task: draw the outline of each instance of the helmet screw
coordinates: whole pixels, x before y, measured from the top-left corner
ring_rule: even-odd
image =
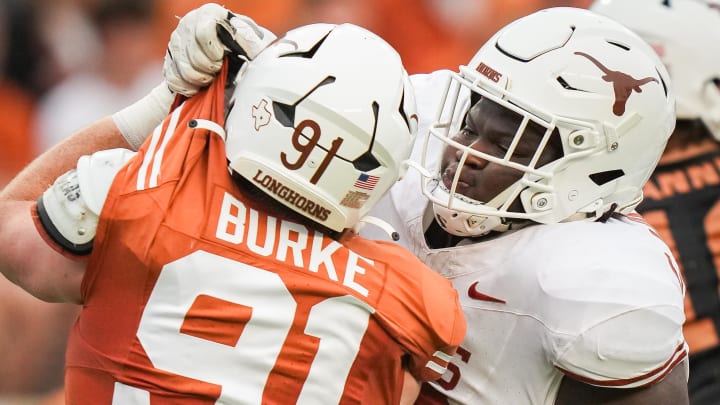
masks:
[[[531,207],[536,210],[544,211],[552,208],[554,200],[551,194],[547,193],[538,193],[532,197],[531,202]]]
[[[571,190],[568,195],[568,199],[569,201],[573,201],[577,198],[579,194],[577,190]]]
[[[613,142],[610,146],[610,150],[612,150],[613,151],[617,149],[619,145],[618,142]]]
[[[578,135],[574,137],[573,140],[574,145],[579,146],[583,144],[584,142],[584,136],[582,135]]]

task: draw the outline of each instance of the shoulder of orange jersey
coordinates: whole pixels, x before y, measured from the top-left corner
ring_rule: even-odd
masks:
[[[417,379],[428,381],[440,378],[465,335],[466,331],[466,323],[459,300],[457,292],[449,281],[432,270],[406,249],[392,242],[363,240],[359,238],[350,247],[360,255],[365,253],[374,258],[376,266],[383,266],[385,273],[383,292],[377,304],[377,316],[411,354],[410,369]]]

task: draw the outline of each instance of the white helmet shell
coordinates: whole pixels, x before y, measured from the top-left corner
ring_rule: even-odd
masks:
[[[596,12],[607,16],[621,23],[635,32],[648,42],[656,51],[669,71],[677,99],[677,118],[690,120],[699,119],[703,122],[715,139],[720,140],[720,53],[716,48],[716,44],[720,44],[720,3],[713,1],[681,0],[664,1],[658,0],[598,0],[592,4],[591,9]]]
[[[355,25],[314,24],[292,30],[258,55],[241,73],[230,102],[231,108],[226,124],[227,132],[226,151],[231,169],[287,207],[332,230],[339,231],[354,226],[398,179],[404,173],[417,126],[414,96],[407,74],[396,51],[377,35]]]
[[[490,231],[507,229],[506,218],[528,219],[542,224],[581,219],[595,220],[612,208],[620,212],[630,212],[642,200],[642,188],[657,164],[675,124],[675,101],[665,67],[650,46],[633,32],[613,20],[584,9],[561,7],[543,10],[517,20],[502,29],[491,38],[449,83],[443,110],[439,112],[430,136],[462,151],[465,157],[472,155],[519,170],[523,177],[489,201],[476,201],[454,193],[461,171],[460,167],[449,190],[434,178],[427,178],[423,190],[436,207],[435,213],[441,225],[453,223],[445,229],[451,233],[463,236],[481,235]],[[511,161],[512,150],[505,156],[492,156],[453,141],[453,128],[468,109],[470,92],[475,93],[519,114],[524,120],[515,135],[516,143],[522,136],[526,124],[531,121],[545,128],[545,138],[532,161],[536,162],[554,132],[560,135],[564,156],[544,166],[522,165]],[[523,212],[510,211],[510,205],[520,197]],[[438,173],[438,168],[425,167],[429,172]],[[423,162],[437,161],[426,156]]]

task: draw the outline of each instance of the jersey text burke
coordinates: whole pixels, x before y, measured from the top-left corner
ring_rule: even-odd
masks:
[[[375,263],[349,250],[347,256],[334,254],[339,250],[343,250],[340,243],[333,241],[323,247],[324,236],[321,232],[310,231],[303,225],[289,221],[279,220],[273,216],[263,215],[266,225],[265,242],[257,240],[260,218],[259,212],[247,208],[240,200],[225,192],[215,235],[218,239],[235,244],[244,243],[251,252],[264,256],[273,256],[279,261],[287,262],[299,268],[306,268],[317,273],[322,266],[328,279],[338,282],[367,298],[369,291],[355,279],[365,274],[366,268],[361,265],[363,261],[371,266]],[[309,252],[309,263],[304,263],[303,254],[305,250]],[[341,274],[336,270],[341,268]]]

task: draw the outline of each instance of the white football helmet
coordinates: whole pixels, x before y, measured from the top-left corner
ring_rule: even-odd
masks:
[[[677,101],[677,119],[700,119],[716,139],[720,141],[720,50],[713,48],[720,44],[720,4],[716,1],[678,0],[665,1],[657,0],[598,0],[591,6],[592,10],[618,21],[637,33],[653,47],[666,65],[672,79]]]
[[[376,34],[354,25],[313,24],[292,30],[259,54],[241,73],[230,102],[230,111],[226,124],[227,135],[226,148],[230,168],[285,206],[330,229],[337,231],[353,227],[404,173],[416,132],[417,117],[413,90],[397,52]]]
[[[450,81],[435,123],[431,127],[428,142],[440,141],[462,153],[454,179],[449,189],[443,185],[432,149],[427,147],[421,163],[424,167],[423,193],[433,202],[435,215],[439,223],[450,233],[461,236],[478,236],[493,230],[506,231],[509,218],[527,219],[541,223],[597,219],[610,210],[623,213],[631,211],[642,199],[642,188],[657,164],[675,124],[674,99],[665,67],[649,45],[635,34],[615,21],[584,9],[561,7],[543,10],[517,20],[498,31]],[[452,138],[469,108],[471,91],[477,97],[487,98],[519,114],[523,119],[505,156],[493,156],[455,142]],[[489,201],[477,201],[455,192],[464,163],[470,155],[515,169],[523,176]],[[546,129],[543,141],[528,166],[511,161],[512,154],[527,125],[531,121]],[[554,131],[560,135],[564,156],[541,167],[535,165]],[[523,211],[511,210],[511,204],[520,198]]]

